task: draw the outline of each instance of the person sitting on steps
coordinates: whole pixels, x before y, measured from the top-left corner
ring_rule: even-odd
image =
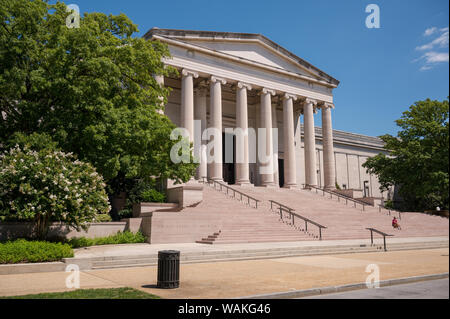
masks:
[[[395,216],[392,221],[392,227],[395,229],[401,230],[401,228],[399,224],[397,219],[396,218]]]

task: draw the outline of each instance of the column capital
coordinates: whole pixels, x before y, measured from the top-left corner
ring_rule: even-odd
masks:
[[[202,81],[198,83],[196,88],[197,92],[201,94],[202,95],[206,95],[208,89],[208,85],[206,80],[200,80]]]
[[[249,84],[242,82],[238,82],[237,85],[238,88],[240,89],[244,88],[248,90],[252,90],[252,86]]]
[[[275,96],[276,94],[275,90],[270,89],[266,88],[262,88],[261,92],[259,93],[262,94],[271,94],[269,95]]]
[[[298,100],[297,99],[297,96],[293,94],[288,93],[284,93],[286,94],[283,94],[282,98],[283,100],[287,100],[292,99],[294,101]]]
[[[183,77],[187,76],[191,76],[195,78],[199,78],[197,77],[199,76],[197,72],[190,70],[186,69],[182,69],[182,72],[181,73]]]
[[[303,101],[304,104],[313,104],[313,106],[317,106],[317,102],[318,104],[317,100],[310,98],[304,98]]]
[[[206,87],[202,86],[198,86],[196,90],[199,96],[206,96],[207,94],[208,89]]]
[[[335,107],[333,103],[324,102],[320,104],[320,107],[323,109],[328,109],[326,108],[334,109]]]
[[[210,79],[211,82],[214,83],[219,82],[223,85],[224,85],[228,82],[224,79],[219,77],[213,76],[211,76]]]

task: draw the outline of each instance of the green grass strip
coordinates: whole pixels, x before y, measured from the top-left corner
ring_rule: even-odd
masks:
[[[23,295],[19,296],[1,297],[0,299],[160,299],[160,297],[155,295],[150,294],[142,291],[127,287],[123,288],[95,289],[80,289],[66,292],[46,293]]]

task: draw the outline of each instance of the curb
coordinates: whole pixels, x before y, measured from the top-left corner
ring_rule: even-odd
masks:
[[[338,286],[332,286],[320,288],[315,288],[309,289],[275,293],[255,295],[243,297],[233,298],[236,299],[288,299],[306,297],[310,296],[319,295],[342,292],[354,290],[364,289],[368,289],[366,283],[357,283],[355,284],[350,284]],[[449,272],[445,273],[419,276],[408,277],[395,279],[386,280],[379,281],[380,287],[411,283],[423,281],[441,279],[449,278]]]

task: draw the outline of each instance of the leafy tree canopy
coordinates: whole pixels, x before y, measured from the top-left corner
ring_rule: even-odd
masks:
[[[194,173],[195,165],[183,163],[175,164],[170,161],[170,149],[176,142],[168,138],[174,126],[167,117],[156,112],[163,107],[160,98],[166,103],[169,91],[156,82],[153,75],[167,75],[177,71],[165,67],[161,60],[170,56],[167,46],[157,41],[149,41],[132,36],[139,30],[124,14],[108,16],[102,13],[86,13],[80,18],[80,28],[68,28],[65,21],[69,14],[64,3],[51,4],[43,0],[1,0],[0,8],[0,146],[10,145],[16,134],[47,133],[63,151],[76,153],[79,159],[91,162],[109,183],[118,178],[140,178],[153,175],[159,177],[185,181]]]
[[[387,134],[380,137],[385,143],[385,148],[390,152],[390,156],[380,154],[367,160],[363,166],[371,173],[378,175],[382,190],[386,190],[390,186],[395,185],[399,186],[399,192],[405,201],[406,209],[414,210],[433,209],[437,206],[448,209],[449,204],[449,100],[439,101],[426,100],[417,102],[408,109],[396,123],[401,128],[396,137]]]

